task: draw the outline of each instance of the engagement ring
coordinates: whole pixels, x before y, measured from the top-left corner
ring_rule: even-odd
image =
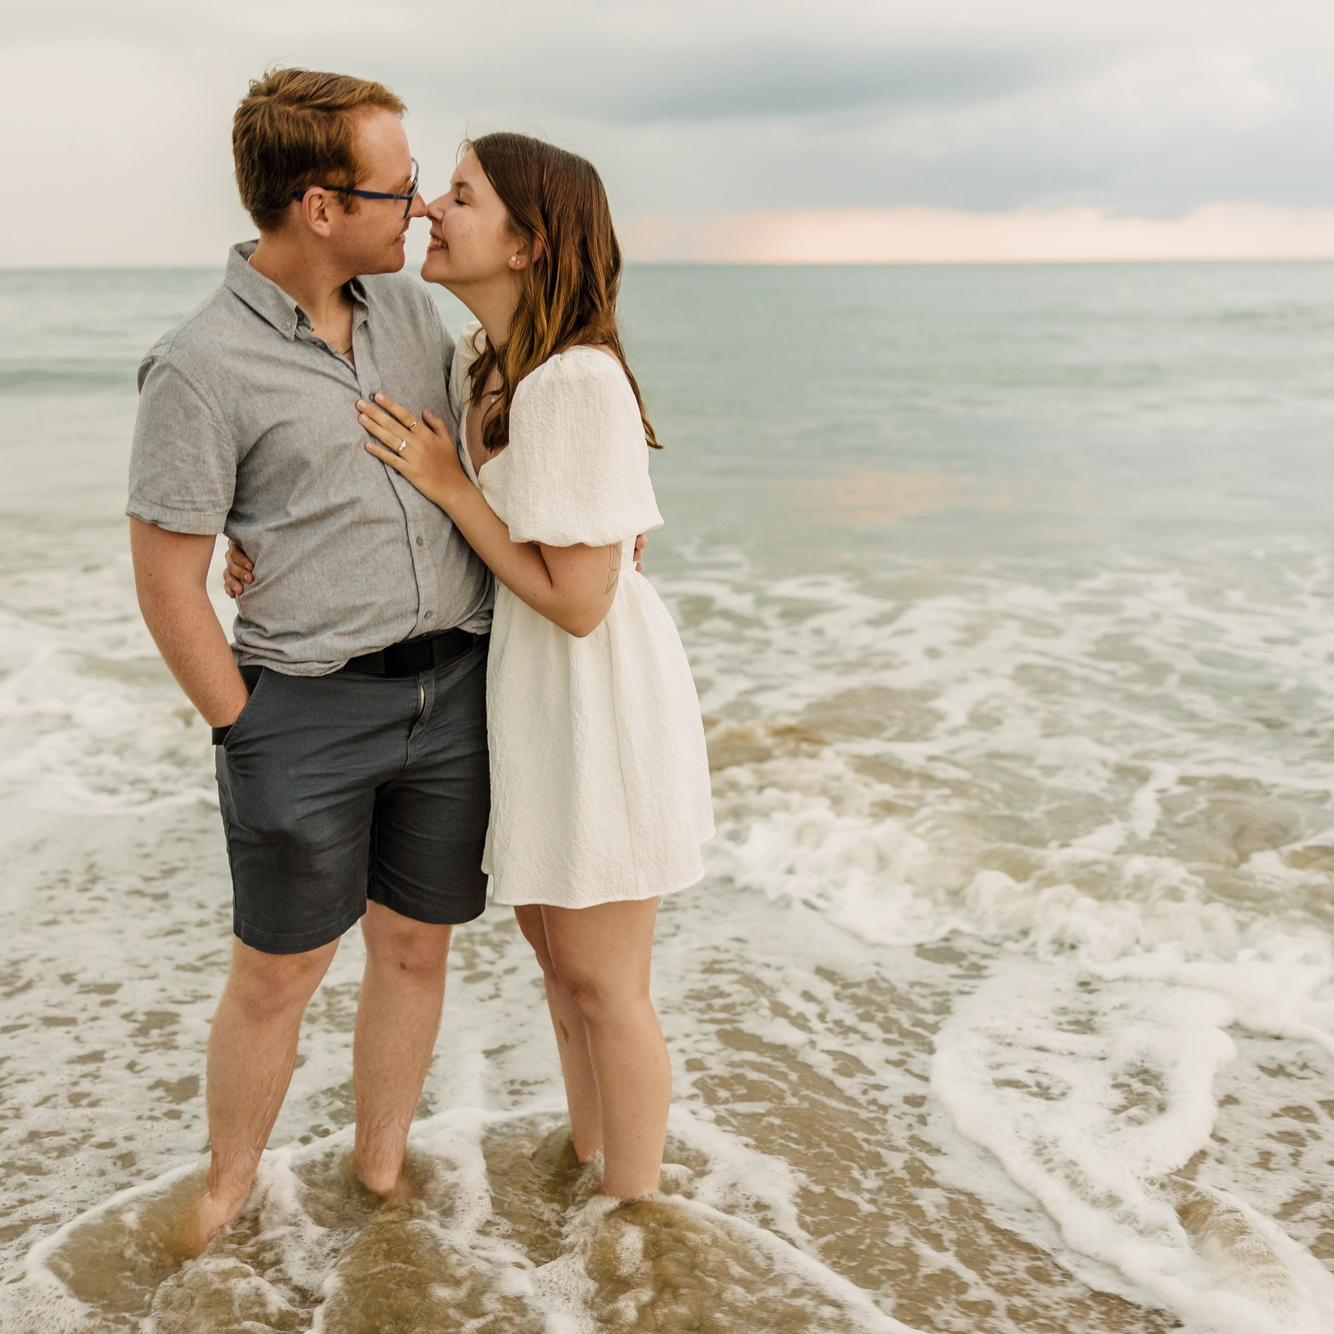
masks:
[[[405,439],[399,442],[397,449],[401,456],[405,451],[409,441]]]

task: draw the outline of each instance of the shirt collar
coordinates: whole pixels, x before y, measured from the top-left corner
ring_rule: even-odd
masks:
[[[299,326],[311,324],[307,314],[285,291],[250,265],[249,260],[259,243],[253,240],[235,244],[229,252],[224,279],[226,287],[289,340],[295,339]],[[366,320],[369,310],[366,287],[360,278],[355,278],[347,285],[354,302],[354,329]]]

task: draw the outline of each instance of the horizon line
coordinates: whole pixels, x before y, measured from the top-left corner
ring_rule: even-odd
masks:
[[[775,259],[765,260],[688,258],[672,259],[626,259],[626,267],[701,267],[742,269],[992,267],[1046,267],[1091,265],[1116,266],[1186,264],[1307,264],[1334,263],[1334,253],[1298,256],[1253,254],[1226,256],[1100,256],[1033,258],[1024,257],[994,258],[981,257],[918,259]],[[80,272],[194,272],[222,269],[223,263],[182,263],[158,264],[128,263],[84,263],[24,265],[0,264],[0,273]]]

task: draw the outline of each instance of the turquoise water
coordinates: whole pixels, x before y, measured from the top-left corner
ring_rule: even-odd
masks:
[[[1310,263],[815,268],[631,267],[621,304],[627,340],[662,438],[677,449],[660,462],[658,485],[710,521],[709,533],[762,551],[790,505],[832,555],[885,542],[884,524],[848,522],[846,510],[799,484],[845,482],[850,493],[883,475],[927,474],[954,487],[947,518],[913,522],[893,534],[895,549],[936,553],[951,528],[981,554],[1124,542],[1319,532],[1333,466],[1327,448],[1334,408],[1327,367],[1334,347],[1334,264]],[[216,285],[213,270],[0,272],[0,311],[11,334],[0,357],[0,390],[7,404],[35,404],[32,420],[8,418],[0,429],[0,445],[17,464],[24,514],[69,503],[44,484],[48,468],[9,454],[47,425],[42,408],[78,414],[79,431],[59,431],[61,461],[90,485],[119,481],[116,450],[133,412],[133,369],[147,344]],[[966,503],[968,494],[1002,497],[1017,517]],[[443,292],[440,305],[456,331],[467,313]],[[753,502],[739,510],[733,486]]]
[[[522,1328],[534,1311],[630,1329],[623,1293],[688,1271],[687,1301],[736,1321],[762,1292],[778,1329],[1321,1331],[1334,1324],[1334,1217],[1325,1188],[1334,1135],[1334,553],[1328,518],[1334,473],[1334,264],[815,268],[631,267],[622,304],[628,349],[661,440],[653,474],[667,525],[651,537],[648,569],[680,624],[705,709],[719,827],[705,885],[665,907],[656,987],[678,1074],[669,1186],[697,1212],[601,1269],[577,1226],[556,1249],[518,1205],[526,1156],[558,1122],[559,1085],[523,943],[494,909],[461,942],[420,1140],[436,1170],[423,1217],[446,1239],[420,1272]],[[18,1281],[0,1289],[4,1328],[112,1328],[151,1313],[157,1328],[187,1328],[191,1302],[220,1301],[243,1265],[260,1328],[364,1328],[322,1291],[386,1293],[353,1202],[317,1226],[306,1192],[325,1191],[350,1116],[346,1064],[358,945],[353,932],[307,1021],[306,1059],[277,1131],[258,1213],[210,1259],[173,1276],[155,1266],[142,1217],[203,1144],[202,1049],[225,963],[229,901],[206,738],[154,653],[134,606],[122,508],[139,355],[215,285],[215,271],[0,273],[0,467],[0,790],[8,937],[1,951],[0,1248]]]

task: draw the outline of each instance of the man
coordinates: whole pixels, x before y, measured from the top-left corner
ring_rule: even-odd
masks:
[[[442,513],[365,450],[354,403],[379,391],[449,418],[446,378],[451,345],[425,287],[399,274],[409,221],[425,215],[396,97],[377,82],[288,68],[256,80],[234,116],[236,181],[260,240],[232,248],[222,286],[150,351],[142,364],[127,510],[139,605],[164,659],[213,732],[220,801],[233,883],[235,936],[231,970],[209,1037],[207,1088],[211,1157],[207,1186],[181,1248],[195,1254],[243,1207],[293,1072],[300,1020],[346,929],[360,919],[368,953],[354,1038],[357,1175],[374,1192],[394,1190],[439,1024],[451,927],[483,912],[486,880],[479,867],[489,811],[484,676],[492,599],[489,573]],[[211,609],[205,582],[218,532],[235,537],[255,563],[257,579],[239,601],[233,652]]]

